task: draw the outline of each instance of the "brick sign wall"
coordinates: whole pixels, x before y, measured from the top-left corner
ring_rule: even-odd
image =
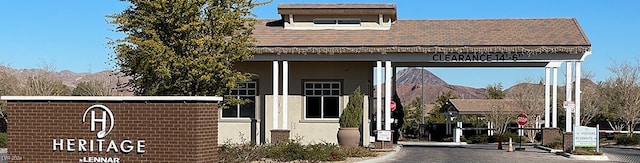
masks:
[[[128,162],[217,162],[217,130],[218,116],[217,101],[102,101],[98,102],[86,101],[69,101],[59,100],[51,101],[29,100],[8,100],[8,113],[9,117],[8,132],[8,158],[15,158],[9,162],[107,162],[111,161]],[[106,135],[100,138],[99,131],[105,131]],[[94,123],[94,131],[90,131]]]

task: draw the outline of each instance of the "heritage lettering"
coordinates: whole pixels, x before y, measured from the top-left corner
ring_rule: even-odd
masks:
[[[493,54],[495,55],[489,54],[434,54],[432,58],[433,61],[459,62],[479,62],[500,61],[507,61],[511,60],[514,61],[518,60],[518,54]]]
[[[107,141],[100,139],[96,140],[74,139],[53,139],[53,151],[81,152],[85,152],[89,151],[91,152],[96,151],[101,152],[105,151],[107,153],[112,152],[116,153],[120,152],[125,154],[131,152],[135,149],[137,154],[141,154],[145,153],[145,140],[139,140],[134,143],[133,141],[129,140],[124,140],[120,142],[117,142],[113,140]]]

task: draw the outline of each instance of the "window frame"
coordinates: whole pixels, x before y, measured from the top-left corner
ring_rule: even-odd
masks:
[[[248,117],[241,117],[242,105],[240,104],[235,104],[235,106],[228,106],[230,107],[226,109],[233,109],[233,107],[235,107],[236,111],[236,113],[235,117],[224,116],[223,111],[222,109],[220,113],[220,118],[223,119],[256,119],[256,110],[255,110],[257,105],[256,101],[257,101],[259,93],[258,90],[259,85],[257,80],[249,80],[251,81],[242,82],[238,83],[237,87],[229,90],[229,93],[224,97],[227,98],[240,98],[245,97],[252,98],[253,102],[253,115]],[[246,93],[243,95],[240,94],[241,90],[244,90]],[[255,86],[252,88],[248,87],[251,83]],[[254,93],[250,95],[249,91],[254,91]],[[246,86],[243,88],[238,88],[242,85]],[[237,94],[232,94],[235,90]]]
[[[342,107],[343,99],[342,100],[343,93],[343,89],[344,85],[342,80],[303,80],[301,85],[302,89],[303,101],[303,120],[311,120],[334,121],[338,120],[341,113],[343,109]],[[330,88],[329,87],[330,95],[308,95],[307,93],[308,87],[307,89],[306,84],[338,84],[338,89]],[[320,97],[320,118],[311,118],[307,117],[307,113],[308,109],[307,107],[308,97]],[[337,117],[333,118],[325,118],[325,97],[336,97],[338,100]],[[313,91],[318,91],[323,92],[327,89],[321,88],[309,88]],[[337,94],[332,94],[332,91],[338,91]]]

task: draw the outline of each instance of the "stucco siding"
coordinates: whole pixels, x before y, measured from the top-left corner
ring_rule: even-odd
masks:
[[[230,143],[234,144],[239,143],[250,143],[252,139],[251,138],[252,133],[251,131],[251,121],[247,120],[243,122],[242,121],[238,122],[234,122],[230,120],[223,120],[221,119],[218,124],[218,131],[219,129],[218,135],[219,139],[218,140],[218,144],[226,144]],[[257,135],[258,131],[257,133],[253,133]]]
[[[373,77],[373,66],[376,62],[295,62],[289,61],[289,90],[287,124],[287,129],[291,130],[290,138],[294,139],[299,138],[304,143],[318,143],[322,142],[337,143],[336,133],[339,127],[338,119],[305,119],[304,109],[305,103],[305,99],[302,93],[304,81],[337,81],[341,82],[341,97],[339,103],[341,113],[348,101],[348,95],[351,94],[356,87],[361,87],[361,91],[365,96],[365,118],[368,118],[368,99],[372,84],[370,83]],[[272,76],[272,62],[245,62],[238,65],[239,70],[256,74],[254,80],[258,81],[259,102],[256,102],[256,119],[260,120],[259,128],[255,134],[259,135],[260,142],[266,142],[270,141],[271,135],[270,130],[274,129],[273,126],[273,112],[272,105],[273,101]],[[221,121],[220,126],[221,130],[226,129],[233,130],[227,132],[223,136],[221,132],[221,141],[224,141],[226,137],[238,138],[240,132],[245,132],[250,131],[250,123],[227,122]],[[282,118],[282,74],[279,74],[280,82],[279,91],[278,129],[283,129]],[[368,119],[365,119],[363,125],[366,131],[368,131]],[[282,60],[279,63],[281,73]],[[366,135],[364,140],[368,140],[368,132]]]

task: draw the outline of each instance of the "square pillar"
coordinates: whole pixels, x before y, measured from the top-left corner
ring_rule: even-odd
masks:
[[[391,114],[390,105],[392,97],[391,93],[392,89],[391,90],[392,82],[392,78],[391,80],[392,74],[392,68],[391,61],[387,60],[386,62],[385,60],[385,104],[384,102],[385,110],[385,130],[391,130]]]
[[[581,117],[581,61],[579,61],[575,63],[575,73],[576,77],[575,86],[575,123],[578,127],[579,126],[582,124],[580,123]]]
[[[549,94],[550,90],[550,67],[545,67],[545,93],[544,91],[545,100],[544,109],[545,107],[544,120],[544,124],[546,128],[547,128],[551,127],[550,118],[550,98]]]
[[[279,61],[275,60],[273,62],[272,70],[273,68],[272,75],[272,84],[273,95],[272,104],[273,120],[272,124],[273,129],[278,129],[278,125],[279,117],[278,118],[279,111],[278,106],[279,106],[278,102],[279,96],[279,92],[278,88],[279,84]]]
[[[382,130],[382,61],[377,61],[376,64],[376,72],[377,76],[376,77],[376,81],[377,85],[376,86],[376,130]]]

